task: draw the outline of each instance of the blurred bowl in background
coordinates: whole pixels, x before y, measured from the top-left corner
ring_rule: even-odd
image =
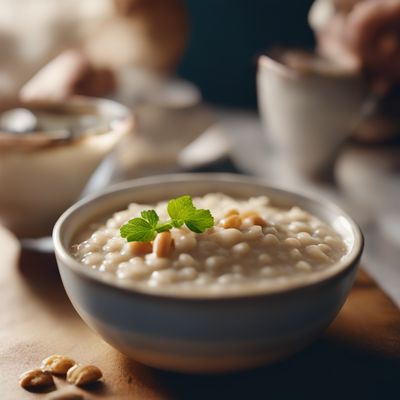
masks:
[[[261,55],[258,65],[257,83],[259,110],[266,129],[268,142],[281,157],[282,161],[290,166],[294,174],[313,176],[323,175],[330,165],[340,144],[348,137],[360,118],[363,104],[367,97],[368,91],[362,76],[341,68],[314,55],[301,51],[282,50],[274,56]]]
[[[75,96],[61,103],[7,103],[0,106],[0,222],[19,237],[39,237],[49,234],[58,216],[79,197],[87,182],[97,167],[118,143],[133,130],[134,121],[129,109],[122,105],[111,100],[81,97]]]

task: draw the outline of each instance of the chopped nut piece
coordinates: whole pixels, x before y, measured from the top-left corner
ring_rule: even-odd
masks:
[[[134,256],[139,256],[151,253],[153,249],[153,246],[151,242],[139,242],[135,241],[129,243],[130,249],[131,251]]]
[[[30,390],[34,390],[43,389],[50,386],[54,385],[53,377],[50,372],[44,371],[40,369],[34,369],[26,372],[21,375],[19,383],[24,389]]]
[[[42,361],[41,368],[43,371],[47,371],[53,374],[61,375],[65,375],[70,368],[76,364],[74,360],[68,357],[61,355],[51,355]]]
[[[235,209],[230,209],[232,210],[227,211],[224,216],[225,218],[229,217],[233,215],[239,215],[239,211]]]
[[[243,218],[252,217],[259,217],[259,214],[257,212],[253,211],[246,211],[241,214],[242,219]]]
[[[93,365],[76,365],[68,370],[67,375],[67,380],[68,382],[77,386],[80,386],[88,384],[93,383],[98,380],[102,377],[102,373],[100,369]]]
[[[265,219],[260,216],[254,216],[250,217],[251,220],[254,225],[259,225],[257,226],[266,227],[267,225],[267,221],[266,223]]]
[[[172,251],[174,247],[174,246],[171,234],[169,231],[165,231],[167,232],[162,232],[157,235],[154,241],[153,248],[153,252],[159,257],[168,257]]]
[[[227,229],[228,228],[240,228],[242,222],[241,218],[237,215],[232,215],[222,220],[223,227]]]

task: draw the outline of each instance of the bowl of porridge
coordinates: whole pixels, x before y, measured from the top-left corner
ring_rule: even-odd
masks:
[[[72,303],[84,321],[112,346],[139,362],[158,368],[183,372],[208,373],[226,372],[255,367],[280,360],[303,348],[321,334],[338,313],[351,288],[363,247],[362,233],[352,219],[339,208],[324,201],[270,187],[263,181],[238,175],[222,174],[178,174],[140,179],[118,185],[101,194],[84,199],[67,210],[58,220],[53,233],[57,261],[64,286]]]

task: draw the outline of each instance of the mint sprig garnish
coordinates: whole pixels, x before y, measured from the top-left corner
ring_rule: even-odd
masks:
[[[192,197],[186,195],[170,200],[167,206],[167,210],[170,220],[160,224],[158,213],[154,210],[141,211],[141,217],[132,219],[125,224],[120,229],[120,233],[122,237],[127,239],[128,242],[136,241],[141,242],[153,241],[158,233],[170,230],[174,227],[179,228],[185,225],[192,231],[196,233],[202,233],[214,225],[214,219],[209,210],[203,209],[197,209],[193,204]]]

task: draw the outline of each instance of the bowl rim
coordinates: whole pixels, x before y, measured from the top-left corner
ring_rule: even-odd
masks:
[[[6,111],[16,108],[24,108],[29,111],[46,109],[55,111],[84,108],[92,108],[94,112],[100,116],[107,113],[113,117],[113,123],[106,132],[99,135],[81,135],[66,139],[63,137],[53,137],[46,131],[37,130],[21,135],[17,135],[4,131],[0,131],[0,152],[11,151],[18,153],[28,150],[46,150],[53,146],[72,146],[89,140],[93,140],[94,137],[101,137],[123,131],[133,131],[136,117],[135,112],[125,105],[115,100],[101,97],[91,97],[80,95],[72,95],[67,100],[59,101],[36,100],[34,101],[23,101],[15,99],[0,104],[0,113]]]
[[[364,246],[364,237],[357,223],[343,210],[335,204],[318,195],[312,195],[299,191],[294,192],[274,185],[269,185],[265,179],[238,174],[226,173],[175,173],[139,178],[118,183],[98,193],[89,195],[80,200],[66,210],[59,218],[54,227],[52,236],[54,245],[54,249],[59,270],[61,262],[68,268],[82,277],[116,290],[126,292],[131,295],[140,295],[145,297],[166,299],[204,301],[217,301],[263,297],[292,292],[320,285],[339,278],[357,265],[361,257]],[[288,282],[283,286],[269,287],[259,291],[241,293],[213,294],[208,295],[188,293],[174,293],[167,291],[157,292],[111,279],[89,268],[83,268],[82,264],[74,258],[63,244],[61,235],[64,225],[82,208],[89,207],[93,202],[100,201],[117,193],[130,191],[140,187],[153,186],[167,181],[172,184],[206,180],[222,181],[234,183],[253,184],[286,196],[312,202],[330,210],[334,213],[344,217],[350,225],[354,241],[352,248],[342,259],[328,268],[315,274],[305,275],[302,280]]]
[[[346,80],[346,81],[355,79],[357,80],[362,79],[359,72],[344,68],[340,68],[340,66],[331,62],[332,70],[321,70],[313,69],[308,70],[298,69],[279,60],[278,56],[286,51],[301,51],[301,49],[288,48],[290,49],[279,48],[259,55],[257,62],[257,71],[260,73],[270,70],[281,77],[294,79],[298,79],[301,77],[316,77],[333,80]],[[317,56],[314,53],[305,51],[307,53],[311,56]],[[326,60],[329,64],[329,61],[320,56],[321,60]]]

